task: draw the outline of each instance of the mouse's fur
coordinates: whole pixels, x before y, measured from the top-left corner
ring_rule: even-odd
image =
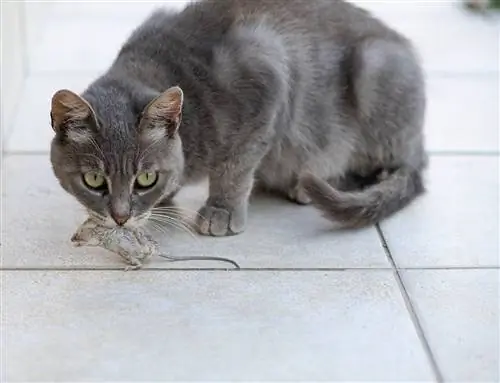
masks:
[[[120,255],[129,265],[126,270],[131,268],[136,269],[141,268],[144,262],[149,259],[152,255],[159,253],[158,244],[148,235],[140,230],[130,230],[123,227],[110,228],[100,225],[90,218],[81,225],[71,239],[75,246],[88,246],[101,247]]]

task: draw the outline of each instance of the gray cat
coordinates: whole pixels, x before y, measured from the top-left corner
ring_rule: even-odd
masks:
[[[411,43],[363,10],[343,1],[327,0],[205,0],[189,5],[180,13],[154,12],[126,41],[111,67],[80,96],[68,90],[60,90],[53,96],[51,115],[55,136],[52,143],[51,158],[54,171],[63,188],[77,198],[101,224],[135,226],[143,224],[157,205],[169,203],[182,185],[209,177],[209,196],[198,217],[199,232],[206,235],[223,236],[241,233],[246,226],[249,195],[254,186],[261,186],[302,204],[312,203],[341,226],[353,228],[373,224],[403,208],[424,191],[421,174],[427,162],[423,144],[425,89],[422,71]]]

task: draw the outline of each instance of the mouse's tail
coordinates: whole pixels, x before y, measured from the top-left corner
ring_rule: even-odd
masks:
[[[348,228],[364,227],[376,223],[400,210],[409,204],[418,196],[425,191],[421,171],[404,167],[398,169],[379,182],[364,189],[356,191],[339,191],[326,182],[311,174],[304,176],[301,180],[302,185],[316,207],[320,209],[326,218],[338,223],[343,227]]]

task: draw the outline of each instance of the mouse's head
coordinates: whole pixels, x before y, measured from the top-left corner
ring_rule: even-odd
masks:
[[[88,220],[83,224],[82,224],[74,234],[71,239],[74,246],[100,246],[100,240],[98,230],[98,224],[90,220]]]

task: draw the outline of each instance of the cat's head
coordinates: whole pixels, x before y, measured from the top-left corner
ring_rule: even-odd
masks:
[[[149,216],[152,208],[163,198],[176,190],[181,180],[184,163],[181,141],[178,132],[182,114],[183,94],[180,88],[174,87],[156,97],[137,113],[133,112],[131,106],[126,104],[127,100],[116,99],[109,101],[112,97],[104,97],[80,96],[68,90],[61,90],[55,93],[52,99],[51,116],[52,127],[55,133],[51,148],[51,161],[54,172],[62,187],[79,201],[100,224],[110,227],[118,225],[133,227],[143,224]]]

